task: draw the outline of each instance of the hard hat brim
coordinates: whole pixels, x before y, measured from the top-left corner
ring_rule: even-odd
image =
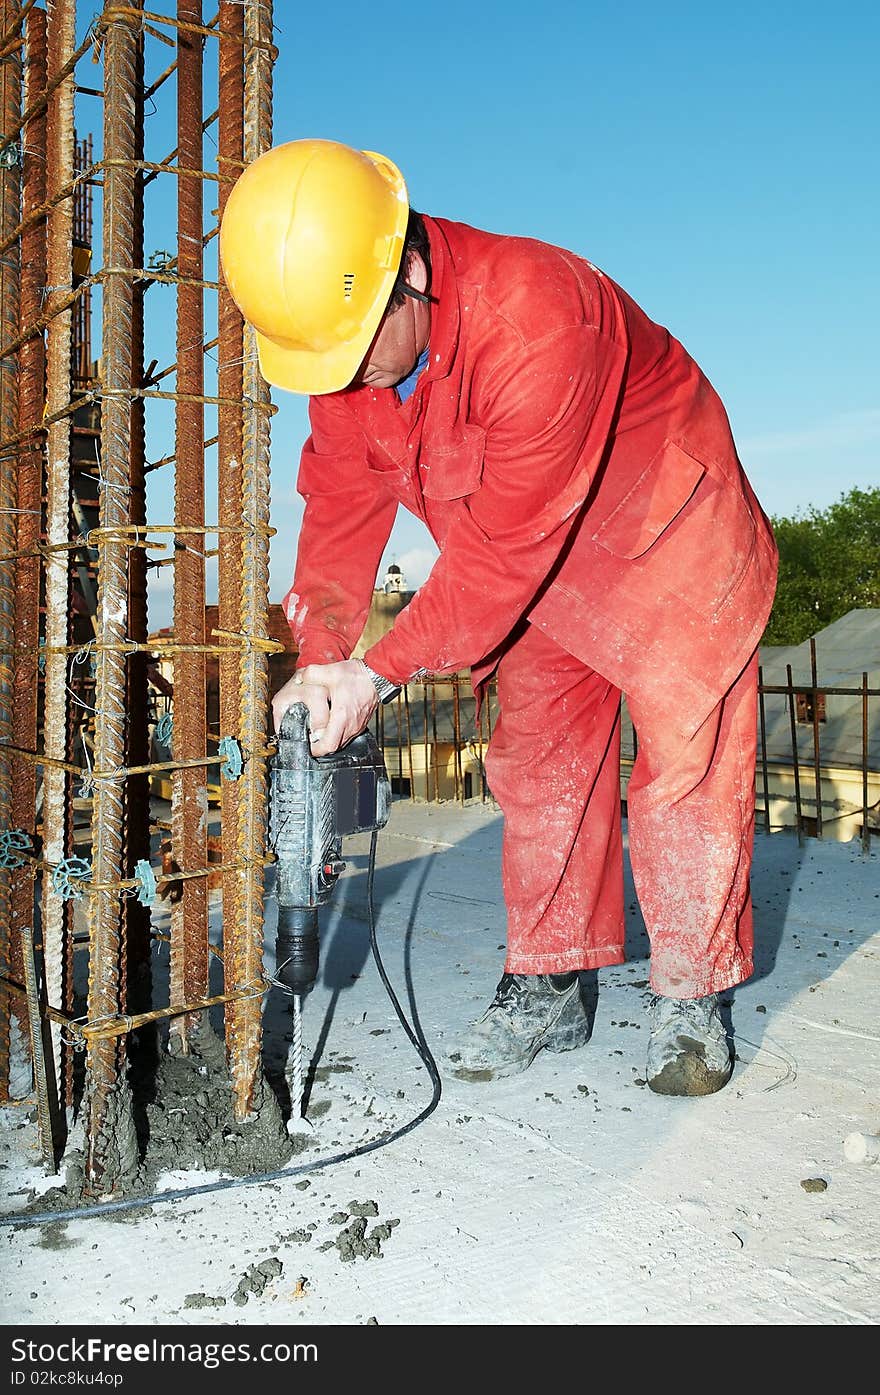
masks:
[[[356,340],[319,353],[283,346],[255,331],[260,371],[269,384],[285,390],[306,395],[320,395],[340,391],[352,382],[374,337],[382,314],[375,325]]]

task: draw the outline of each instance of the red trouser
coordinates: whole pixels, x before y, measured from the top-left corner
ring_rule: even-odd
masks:
[[[498,672],[500,714],[487,754],[488,783],[505,816],[502,871],[508,918],[507,973],[541,973],[593,968],[624,961],[623,864],[619,781],[620,691],[531,625],[501,659]],[[756,744],[757,654],[693,736],[675,728],[675,695],[666,688],[657,707],[643,694],[627,693],[627,704],[638,736],[638,751],[627,793],[630,858],[639,902],[651,942],[651,987],[660,995],[683,998],[721,991],[751,975],[753,937],[749,877],[753,841]]]

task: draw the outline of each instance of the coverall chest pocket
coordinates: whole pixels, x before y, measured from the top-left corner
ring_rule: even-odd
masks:
[[[423,494],[429,499],[452,500],[462,498],[474,492],[479,486],[482,478],[485,444],[485,431],[478,427],[466,426],[462,438],[454,444],[440,447],[427,445],[423,440],[419,461]]]
[[[393,453],[389,446],[383,442],[372,443],[367,452],[367,467],[371,477],[383,489],[412,511],[420,512],[418,505],[418,492],[413,483],[413,466],[406,458],[405,446],[401,454]]]
[[[729,602],[743,578],[755,549],[755,522],[743,493],[726,481],[707,474],[706,466],[677,444],[667,441],[628,493],[593,536],[596,541],[616,555],[636,562],[642,571],[646,593],[657,587],[677,596],[696,612],[712,615]]]

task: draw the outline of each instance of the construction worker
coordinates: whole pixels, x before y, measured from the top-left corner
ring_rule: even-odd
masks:
[[[602,271],[569,251],[534,240],[496,235],[411,210],[403,177],[390,159],[330,141],[299,140],[273,148],[245,170],[230,194],[221,231],[221,264],[232,295],[255,331],[261,370],[271,385],[310,396],[310,437],[302,450],[298,487],[306,503],[292,587],[283,604],[299,650],[298,670],[273,699],[275,726],[294,699],[308,704],[314,754],[331,753],[365,727],[376,707],[412,679],[469,668],[478,696],[496,673],[500,713],[486,757],[489,785],[504,814],[502,873],[508,919],[506,963],[495,997],[452,1056],[461,1077],[483,1081],[525,1070],[540,1049],[565,1050],[585,1043],[589,1031],[577,974],[624,961],[623,865],[619,775],[620,699],[623,692],[639,741],[627,794],[629,846],[635,885],[651,944],[652,1014],[646,1080],[660,1094],[707,1094],[725,1085],[733,1065],[718,995],[751,975],[753,935],[749,880],[754,825],[757,647],[773,601],[777,557],[771,529],[744,474],[722,402],[687,351]],[[363,661],[350,658],[368,613],[380,559],[401,502],[426,523],[440,550],[428,579]]]

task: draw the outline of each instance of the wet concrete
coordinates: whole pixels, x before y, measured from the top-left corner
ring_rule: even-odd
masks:
[[[145,1107],[148,1135],[144,1164],[151,1177],[172,1169],[218,1169],[235,1176],[276,1170],[287,1162],[293,1153],[277,1099],[264,1082],[258,1082],[253,1115],[244,1122],[236,1121],[223,1041],[212,1031],[206,1027],[189,1038],[189,1053],[163,1056],[154,1082],[154,1097]]]
[[[281,1106],[266,1081],[258,1081],[253,1114],[246,1121],[236,1121],[223,1041],[205,1024],[200,1031],[190,1034],[187,1053],[164,1051],[155,1070],[145,1067],[150,1052],[139,1058],[137,1052],[127,1080],[121,1082],[106,1113],[104,1151],[119,1179],[113,1198],[151,1196],[164,1172],[186,1170],[221,1171],[233,1177],[280,1170],[297,1150],[285,1130]],[[65,1152],[62,1183],[30,1198],[24,1211],[62,1211],[95,1201],[94,1191],[85,1185],[85,1153],[73,1135]],[[132,1210],[115,1216],[121,1224],[135,1220],[140,1211]]]

